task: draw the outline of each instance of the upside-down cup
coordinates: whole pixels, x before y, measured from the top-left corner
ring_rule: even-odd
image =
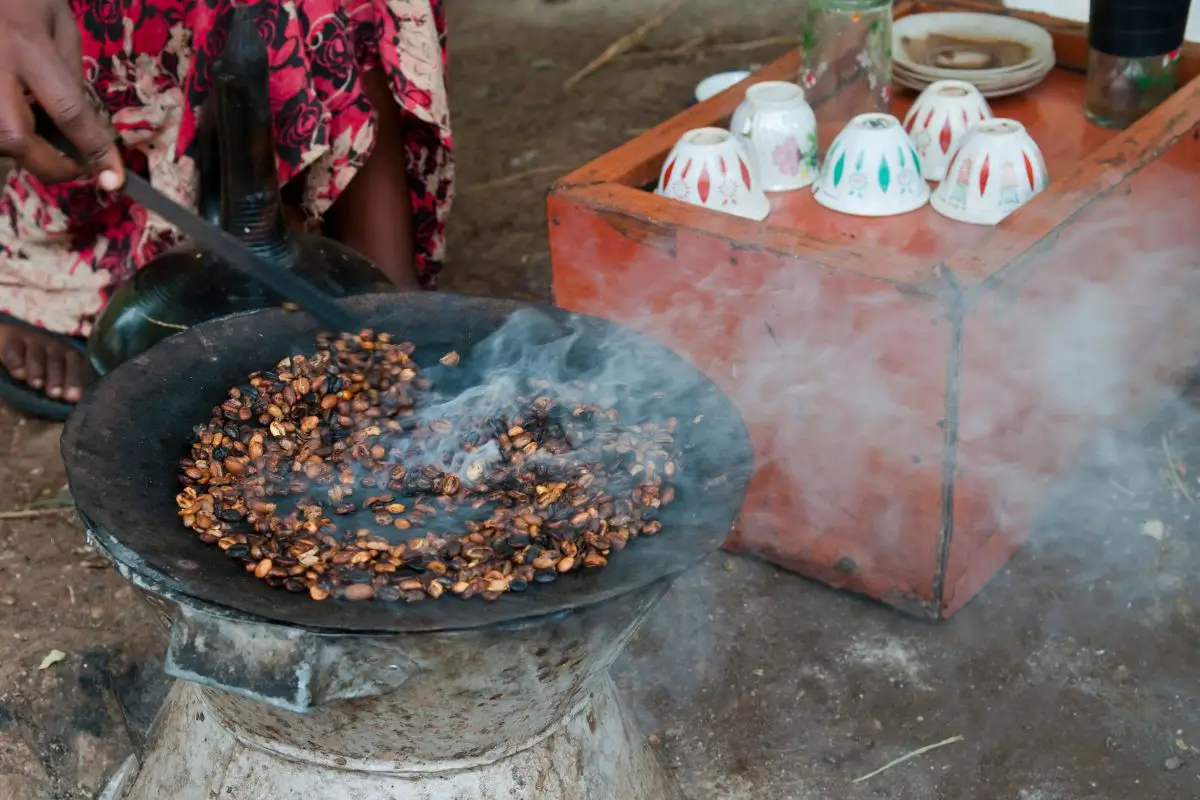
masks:
[[[816,179],[818,138],[816,117],[807,102],[802,88],[794,83],[779,81],[765,81],[749,87],[742,102],[732,117],[730,130],[745,147],[751,158],[751,164],[765,192],[780,192],[796,190],[809,186]]]
[[[1048,174],[1044,158],[1038,146],[1020,123],[1010,119],[996,118],[977,123],[968,131],[952,154],[946,178],[933,194],[931,205],[938,214],[963,222],[984,225],[995,225],[1048,185]]]
[[[892,114],[868,113],[855,117],[834,140],[826,156],[818,182],[814,185],[814,198],[822,205],[835,211],[857,216],[878,217],[902,214],[921,208],[930,199],[929,185],[923,180],[917,155],[900,122]]]
[[[759,185],[748,154],[743,145],[727,130],[716,128],[702,128],[689,131],[682,136],[665,161],[655,194],[756,221],[764,220],[770,211],[769,201]]]
[[[904,125],[919,158],[925,180],[939,182],[944,179],[951,155],[965,133],[976,123],[993,117],[990,107],[978,89],[970,83],[956,80],[942,80],[932,84],[921,93],[906,116]]]

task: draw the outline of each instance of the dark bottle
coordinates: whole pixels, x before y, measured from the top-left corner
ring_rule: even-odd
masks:
[[[327,238],[286,228],[275,161],[268,91],[268,57],[250,9],[241,6],[232,14],[228,42],[215,68],[213,95],[209,98],[201,126],[198,157],[199,185],[199,213],[267,258],[280,263],[336,297],[394,291],[396,286],[368,259]],[[281,304],[273,293],[220,260],[187,242],[146,264],[126,285],[116,292],[96,322],[88,342],[89,358],[101,376],[162,340],[201,322],[230,314]]]
[[[1088,118],[1104,127],[1126,128],[1172,95],[1176,88],[1177,68],[1190,8],[1190,0],[1092,0],[1089,30],[1089,55],[1085,107]]]

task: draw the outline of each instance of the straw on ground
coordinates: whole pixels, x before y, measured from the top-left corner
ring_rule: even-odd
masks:
[[[956,735],[940,742],[917,749],[888,763],[876,770],[853,780],[852,783],[857,784],[870,779],[890,769],[931,751],[964,740],[964,735]]]

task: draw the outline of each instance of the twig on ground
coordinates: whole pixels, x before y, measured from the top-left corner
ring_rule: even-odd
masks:
[[[673,15],[687,4],[691,0],[676,0],[664,10],[613,42],[597,57],[567,79],[563,85],[564,90],[570,90],[578,83],[628,51],[644,40],[647,35],[662,25]]]
[[[1162,448],[1167,461],[1168,479],[1172,484],[1189,504],[1194,504],[1194,500],[1190,492],[1183,482],[1178,470],[1175,458],[1172,452],[1167,434],[1163,433],[1161,437]]]
[[[560,165],[548,165],[533,168],[510,174],[490,181],[466,186],[461,189],[462,194],[474,194],[479,192],[502,187],[517,183],[536,175],[557,172],[565,174],[573,168]]]
[[[1130,497],[1136,497],[1136,492],[1133,490],[1124,486],[1115,480],[1110,478],[1109,482],[1111,486]]]
[[[703,48],[709,37],[705,34],[688,40],[677,46],[665,49],[651,50],[645,50],[625,53],[621,58],[631,60],[658,60],[685,56]]]
[[[630,60],[660,60],[680,57],[700,53],[745,52],[783,44],[796,45],[801,44],[801,38],[793,36],[778,36],[739,42],[714,42],[706,44],[708,36],[701,36],[687,41],[673,48],[658,50],[649,50],[627,53],[624,58]]]
[[[0,521],[29,519],[68,513],[74,513],[74,506],[68,507],[54,507],[32,508],[4,511],[0,512]]]
[[[65,488],[53,497],[35,500],[20,505],[8,510],[13,511],[25,511],[34,509],[57,508],[74,508],[73,498],[69,490]]]
[[[964,740],[964,735],[956,735],[940,742],[917,749],[888,763],[876,770],[853,780],[854,785],[870,779],[890,769],[931,751]]]
[[[57,496],[46,499],[32,501],[4,511],[0,511],[0,520],[12,520],[33,518],[57,514],[69,511],[74,512],[75,506],[69,490],[64,490]]]

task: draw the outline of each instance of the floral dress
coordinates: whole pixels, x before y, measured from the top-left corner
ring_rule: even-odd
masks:
[[[418,275],[423,285],[432,289],[444,255],[444,229],[453,189],[452,142],[445,86],[446,62],[444,0],[121,0],[70,0],[81,32],[84,75],[119,136],[126,163],[179,203],[196,207],[198,114],[212,84],[213,64],[222,51],[233,6],[257,6],[258,27],[270,53],[270,95],[279,176],[282,184],[303,173],[303,210],[310,219],[319,219],[369,157],[375,138],[374,114],[360,78],[365,70],[382,69],[403,112]],[[178,242],[178,233],[163,220],[119,196],[103,196],[88,180],[47,186],[25,171],[13,170],[0,193],[0,311],[56,333],[85,336],[109,297],[140,267]]]

